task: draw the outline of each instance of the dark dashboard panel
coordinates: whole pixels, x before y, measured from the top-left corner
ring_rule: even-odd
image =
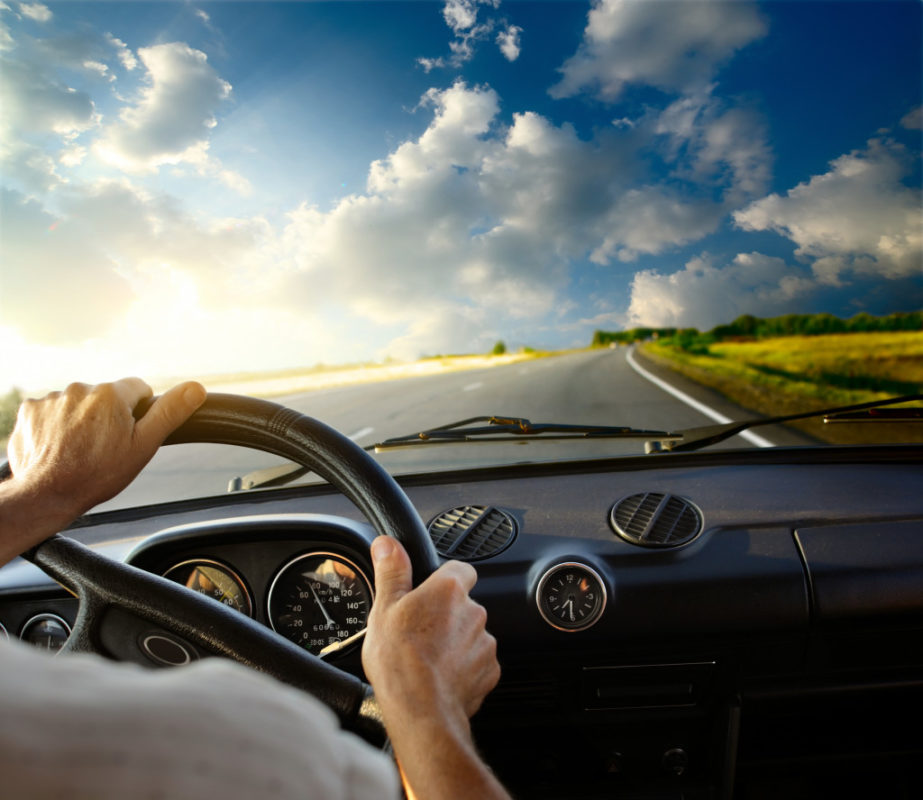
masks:
[[[722,797],[757,797],[772,781],[782,796],[824,795],[823,777],[842,773],[841,794],[870,776],[892,775],[876,795],[891,795],[911,780],[901,758],[923,755],[921,737],[871,736],[868,730],[900,726],[923,707],[923,462],[915,449],[669,455],[578,464],[536,465],[407,478],[402,483],[424,521],[462,504],[496,506],[514,517],[519,536],[499,555],[476,563],[480,578],[474,596],[488,608],[490,629],[498,639],[503,679],[476,719],[478,738],[489,759],[513,788],[528,797],[602,796],[637,791],[649,796]],[[353,506],[326,486],[262,491],[89,516],[70,532],[106,552],[159,574],[187,558],[214,559],[238,572],[252,593],[255,619],[266,624],[266,591],[280,566],[298,554],[318,549],[342,554],[371,574],[366,551],[373,532]],[[701,509],[704,531],[681,548],[660,550],[634,546],[615,535],[608,514],[616,500],[640,492],[672,493]],[[588,565],[599,577],[608,598],[600,617],[584,630],[558,630],[542,617],[534,594],[544,573],[565,561]],[[74,618],[76,602],[21,561],[0,571],[0,620],[14,637],[25,616],[43,609]],[[343,653],[338,665],[359,672],[358,649]]]

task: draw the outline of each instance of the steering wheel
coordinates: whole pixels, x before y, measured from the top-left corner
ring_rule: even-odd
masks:
[[[119,625],[119,636],[156,626],[209,653],[228,657],[312,694],[334,710],[344,727],[374,740],[383,738],[381,719],[370,688],[359,679],[323,661],[246,616],[161,577],[105,557],[69,538],[57,534],[23,555],[78,596],[81,606],[65,650],[103,652],[100,633],[106,625]],[[306,466],[338,488],[367,518],[379,534],[393,536],[405,546],[412,564],[414,585],[421,583],[440,563],[419,515],[399,485],[375,460],[351,440],[315,419],[266,400],[212,393],[188,421],[171,434],[164,443],[223,443],[267,451]],[[153,401],[146,401],[134,413],[139,418]]]

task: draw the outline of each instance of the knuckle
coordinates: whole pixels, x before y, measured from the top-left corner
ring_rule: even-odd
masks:
[[[65,397],[70,398],[78,399],[86,396],[90,390],[90,388],[87,384],[79,382],[73,382],[67,386],[63,393]]]

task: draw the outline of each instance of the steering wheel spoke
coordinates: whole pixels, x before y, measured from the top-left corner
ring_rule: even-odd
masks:
[[[110,559],[66,536],[51,537],[24,556],[78,596],[81,606],[68,651],[93,651],[112,657],[151,663],[149,643],[159,636],[178,648],[188,647],[192,656],[208,655],[228,657],[312,694],[334,710],[344,726],[379,744],[385,738],[379,710],[369,687],[358,678],[327,663],[251,619],[164,578]],[[380,535],[391,535],[401,541],[410,556],[415,586],[437,568],[439,560],[415,508],[392,477],[368,454],[342,434],[305,415],[267,401],[229,395],[210,395],[200,409],[167,439],[166,444],[185,442],[223,443],[267,451],[299,463],[327,479],[361,510]]]

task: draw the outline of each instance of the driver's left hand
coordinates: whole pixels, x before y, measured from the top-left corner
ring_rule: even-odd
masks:
[[[12,477],[0,485],[0,565],[69,525],[76,517],[117,494],[128,485],[151,458],[168,434],[181,424],[205,401],[206,391],[195,381],[178,385],[157,399],[142,419],[136,421],[132,413],[140,401],[152,396],[152,389],[137,377],[92,386],[76,383],[38,400],[23,401],[8,447],[8,458]]]

